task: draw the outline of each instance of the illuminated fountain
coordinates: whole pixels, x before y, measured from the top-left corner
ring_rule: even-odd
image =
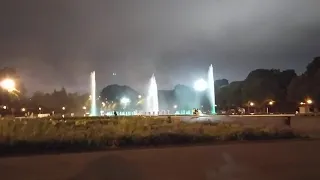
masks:
[[[216,114],[216,110],[215,95],[215,86],[214,81],[213,68],[212,64],[211,64],[208,71],[208,93],[211,106],[212,110],[211,111],[212,114]]]
[[[96,86],[95,71],[93,71],[93,73],[92,71],[90,75],[91,91],[91,105],[90,116],[97,116],[96,98]]]
[[[147,101],[145,109],[147,113],[149,113],[157,115],[159,111],[158,96],[158,90],[156,80],[154,75],[153,74],[150,80],[150,83],[147,96]]]

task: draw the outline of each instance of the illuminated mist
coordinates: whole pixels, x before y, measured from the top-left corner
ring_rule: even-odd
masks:
[[[146,107],[145,108],[146,112],[156,113],[155,114],[157,115],[159,111],[158,93],[158,90],[156,80],[154,74],[153,74],[150,80],[150,83],[148,91]]]
[[[211,108],[211,113],[214,114],[216,114],[216,110],[215,95],[215,88],[214,81],[213,68],[212,63],[209,67],[208,74],[208,91],[210,103],[212,110]]]
[[[96,100],[96,86],[95,71],[93,71],[93,73],[92,71],[90,75],[91,91],[91,105],[90,116],[97,116]]]

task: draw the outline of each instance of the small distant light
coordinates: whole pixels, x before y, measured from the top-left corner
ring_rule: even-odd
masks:
[[[3,106],[3,109],[7,109],[7,106]]]
[[[141,99],[143,97],[140,95],[138,95],[138,98]]]
[[[116,73],[113,73],[113,76],[116,76]]]
[[[24,108],[22,108],[21,111],[24,112],[27,110]]]
[[[175,110],[178,106],[176,105],[175,105],[173,106]]]

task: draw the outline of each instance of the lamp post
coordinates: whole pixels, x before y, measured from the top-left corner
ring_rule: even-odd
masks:
[[[248,114],[250,114],[250,107],[254,107],[255,105],[255,103],[253,102],[248,102]]]
[[[84,116],[86,116],[86,108],[87,110],[86,106],[83,106],[82,108],[84,111]]]
[[[266,111],[267,109],[267,114],[269,114],[269,105],[270,107],[274,105],[274,101],[269,101],[268,104],[267,108]]]

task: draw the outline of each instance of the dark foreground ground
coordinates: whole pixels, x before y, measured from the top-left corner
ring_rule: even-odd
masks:
[[[22,157],[0,158],[0,179],[5,180],[110,180],[175,180],[250,180],[299,180],[303,179],[312,180],[320,180],[320,140],[312,140],[298,141],[282,141],[274,142],[233,144],[191,147],[184,147],[153,149],[127,150],[77,154],[49,155]]]

